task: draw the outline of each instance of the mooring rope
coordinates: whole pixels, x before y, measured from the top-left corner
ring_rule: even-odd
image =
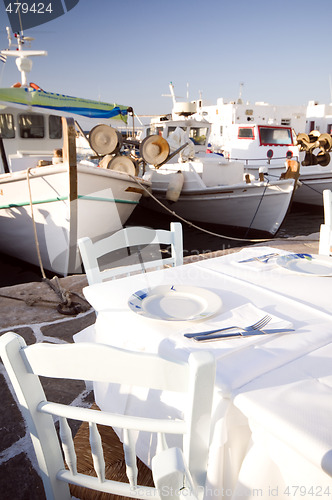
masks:
[[[273,241],[273,238],[259,239],[238,238],[220,234],[206,229],[193,223],[182,217],[172,210],[170,209],[159,200],[135,177],[129,174],[128,174],[131,179],[135,181],[145,192],[169,213],[173,216],[177,218],[186,224],[198,230],[213,236],[225,239],[242,242],[254,243],[269,242]],[[298,241],[293,237],[289,237],[279,237],[279,239],[284,239],[288,241]],[[264,196],[267,186],[267,184],[263,194]],[[315,240],[308,240],[306,241],[317,241]],[[257,210],[255,214],[256,217]],[[253,221],[252,219],[251,225]]]
[[[34,214],[30,180],[30,171],[32,167],[27,169],[27,179],[29,195],[29,200],[31,213],[31,217],[33,224],[35,243],[39,265],[43,280],[58,296],[61,302],[57,306],[58,313],[69,315],[75,315],[86,310],[92,306],[86,301],[86,299],[77,293],[66,290],[60,285],[59,279],[56,275],[51,279],[47,278],[44,269],[41,257],[36,225]],[[87,308],[81,304],[72,301],[71,296],[74,294],[87,304]]]
[[[34,236],[37,253],[37,254],[39,265],[43,279],[46,279],[46,277],[41,257],[39,243],[37,233],[36,224],[34,215],[32,197],[30,181],[30,172],[31,168],[32,167],[28,168],[26,172],[27,176],[28,189],[29,193],[29,198],[31,214],[34,232]]]
[[[175,212],[170,209],[154,196],[138,179],[131,175],[129,175],[134,181],[138,183],[141,188],[153,199],[168,212],[172,215],[179,219],[183,222],[192,227],[208,234],[212,236],[220,237],[220,238],[232,240],[237,241],[244,241],[254,243],[263,242],[267,242],[272,240],[272,238],[262,239],[254,239],[240,238],[228,236],[220,234],[214,232],[201,227],[182,217]],[[253,221],[252,219],[251,223],[252,225]],[[264,191],[263,195],[265,193],[265,189]],[[256,217],[257,210],[255,214]]]
[[[258,212],[262,202],[265,195],[265,193],[269,184],[269,180],[267,180],[262,194],[255,212],[253,217],[246,231],[245,236],[246,237],[249,232]]]
[[[310,189],[315,192],[321,195],[322,197],[322,192],[316,189],[312,186],[311,186],[304,181],[302,180],[300,180],[301,184],[303,184],[306,188]]]

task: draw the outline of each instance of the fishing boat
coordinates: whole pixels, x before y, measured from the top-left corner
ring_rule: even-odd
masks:
[[[226,158],[244,160],[246,171],[257,177],[260,167],[264,172],[266,177],[270,179],[277,179],[285,170],[285,160],[289,158],[298,159],[300,166],[299,188],[294,195],[294,202],[303,204],[323,206],[323,190],[332,188],[332,164],[329,157],[325,156],[325,151],[320,151],[320,146],[316,147],[318,155],[311,155],[313,163],[305,159],[305,154],[301,144],[301,139],[306,135],[305,139],[309,142],[308,136],[312,131],[315,136],[312,142],[316,140],[318,135],[331,136],[332,107],[310,101],[307,106],[272,106],[265,103],[244,103],[240,95],[236,102],[224,102],[223,98],[217,99],[217,106],[202,106],[197,112],[212,123],[210,141],[212,150],[222,152]]]
[[[240,162],[229,162],[225,160],[210,159],[200,160],[166,164],[158,170],[150,166],[152,193],[162,205],[150,198],[144,198],[142,204],[151,209],[164,213],[170,212],[190,221],[220,225],[241,230],[245,234],[259,233],[263,236],[274,236],[277,232],[285,218],[291,203],[296,184],[296,178],[286,178],[272,181],[262,180],[251,180],[247,182],[243,180],[244,168]],[[170,190],[181,192],[176,200],[169,197]]]
[[[29,156],[28,161],[30,168],[26,166],[27,158],[16,158],[15,171],[0,175],[0,251],[9,255],[42,267],[57,274],[65,275],[83,272],[77,242],[80,237],[88,236],[94,240],[100,239],[122,228],[139,202],[144,191],[136,185],[135,176],[120,170],[103,168],[86,161],[76,162],[75,128],[73,118],[62,118],[64,125],[63,158],[54,157],[52,162],[46,154],[43,159],[35,156],[35,167],[30,167],[33,156]],[[147,188],[151,183],[140,179],[140,184]]]
[[[46,92],[27,82],[27,74],[31,68],[30,56],[41,55],[39,51],[24,50],[23,45],[27,38],[17,34],[17,50],[8,49],[0,52],[7,57],[14,56],[21,74],[21,83],[11,88],[0,90],[0,159],[0,251],[58,274],[63,275],[82,272],[82,268],[76,240],[84,236],[97,240],[120,229],[124,225],[141,198],[143,191],[135,181],[137,173],[134,165],[124,167],[118,162],[101,168],[98,161],[77,161],[75,116],[114,118],[126,121],[129,108],[125,106],[107,104]],[[112,128],[105,124],[106,132],[102,132],[102,142],[108,141]],[[140,180],[144,187],[150,187],[149,181]]]
[[[321,156],[311,155],[312,163],[306,159],[301,146],[301,137],[306,136],[309,143],[308,134],[301,133],[296,135],[291,127],[273,125],[243,124],[235,124],[227,127],[224,134],[223,152],[227,158],[239,159],[245,162],[245,170],[257,177],[259,170],[264,171],[267,178],[272,179],[279,178],[286,168],[286,159],[297,159],[300,163],[299,187],[294,196],[294,202],[303,204],[321,206],[323,205],[323,191],[332,188],[332,168],[329,154],[325,155],[325,150]],[[320,146],[316,146],[316,153],[320,154]],[[327,135],[318,133],[318,135]]]
[[[234,161],[209,151],[210,123],[204,119],[196,120],[192,117],[192,110],[186,102],[181,113],[181,103],[177,103],[176,112],[169,116],[163,116],[152,121],[147,131],[159,134],[161,150],[165,140],[169,145],[171,154],[181,147],[184,148],[173,159],[160,166],[148,165],[144,178],[152,181],[152,193],[155,199],[146,197],[141,201],[144,206],[153,210],[165,213],[168,211],[190,221],[214,224],[236,229],[245,234],[259,234],[266,236],[274,236],[285,218],[293,198],[297,183],[299,164],[296,159],[285,159],[286,166],[278,178],[274,179],[265,178],[264,172],[257,172],[257,177],[245,171],[245,161]],[[158,141],[154,138],[153,142],[156,146]]]
[[[75,120],[76,134],[76,139],[82,152],[89,154],[92,152],[83,128],[90,130],[99,123],[111,123],[115,120],[125,126],[132,108],[114,103],[112,104],[45,91],[37,84],[29,81],[29,74],[32,68],[32,57],[46,56],[48,52],[40,50],[32,50],[27,47],[34,39],[17,32],[13,38],[9,27],[7,29],[9,48],[0,51],[0,56],[7,65],[10,59],[14,58],[20,74],[20,82],[16,82],[9,88],[0,88],[0,130],[9,166],[18,158],[46,154],[51,154],[54,150],[62,147],[62,131],[61,116],[72,116]],[[80,120],[84,120],[84,127],[80,125]],[[5,167],[0,164],[2,171]]]
[[[299,149],[295,130],[305,126],[305,111],[303,107],[294,108],[281,106],[271,106],[265,103],[244,103],[240,94],[236,102],[225,102],[221,97],[217,101],[217,106],[202,106],[196,112],[211,122],[211,130],[209,141],[212,151],[222,153],[225,158],[242,161],[245,165],[245,170],[257,178],[260,169],[270,178],[278,178],[286,169],[286,159],[299,159]]]

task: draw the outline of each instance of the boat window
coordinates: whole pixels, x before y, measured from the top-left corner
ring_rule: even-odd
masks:
[[[0,133],[2,137],[6,139],[11,138],[15,138],[14,122],[13,115],[9,114],[0,114]]]
[[[292,137],[291,128],[269,127],[265,127],[259,126],[260,144],[263,145],[293,145]]]
[[[189,137],[195,145],[204,145],[206,141],[208,130],[206,127],[191,127],[189,133]]]
[[[220,136],[224,135],[223,134],[223,126],[220,126]]]
[[[238,138],[241,139],[254,139],[254,131],[253,127],[239,127],[238,134]]]
[[[60,116],[50,115],[49,118],[49,138],[52,139],[61,139],[62,137],[62,125],[61,118]]]
[[[167,129],[167,136],[168,136],[172,133],[178,128],[180,128],[186,132],[186,127],[185,127],[169,126]]]
[[[164,128],[160,126],[157,126],[153,124],[151,125],[150,134],[154,134],[162,136],[162,135]]]
[[[44,119],[43,115],[31,114],[21,114],[19,118],[20,138],[44,138]]]

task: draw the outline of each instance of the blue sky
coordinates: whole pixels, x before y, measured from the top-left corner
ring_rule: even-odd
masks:
[[[103,0],[80,0],[79,4],[63,16],[50,22],[26,31],[26,35],[35,37],[32,48],[48,50],[47,58],[35,58],[30,80],[41,86],[44,90],[132,106],[137,114],[159,114],[171,111],[171,99],[161,95],[169,93],[168,82],[173,81],[176,94],[185,100],[188,82],[190,100],[198,98],[200,91],[204,100],[214,105],[219,96],[231,101],[238,97],[240,82],[244,83],[242,94],[243,100],[268,102],[272,104],[306,104],[310,99],[325,103],[331,102],[330,80],[332,76],[331,45],[332,0],[321,0],[318,4],[306,0]],[[9,59],[4,68],[0,65],[0,87],[7,87],[20,80],[13,58]],[[2,0],[0,6],[0,48],[7,48],[6,27],[8,20]]]

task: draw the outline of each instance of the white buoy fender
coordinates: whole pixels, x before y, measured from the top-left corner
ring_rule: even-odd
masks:
[[[184,177],[183,173],[179,170],[179,171],[171,175],[166,194],[166,199],[174,202],[178,201],[183,185],[184,181]]]

